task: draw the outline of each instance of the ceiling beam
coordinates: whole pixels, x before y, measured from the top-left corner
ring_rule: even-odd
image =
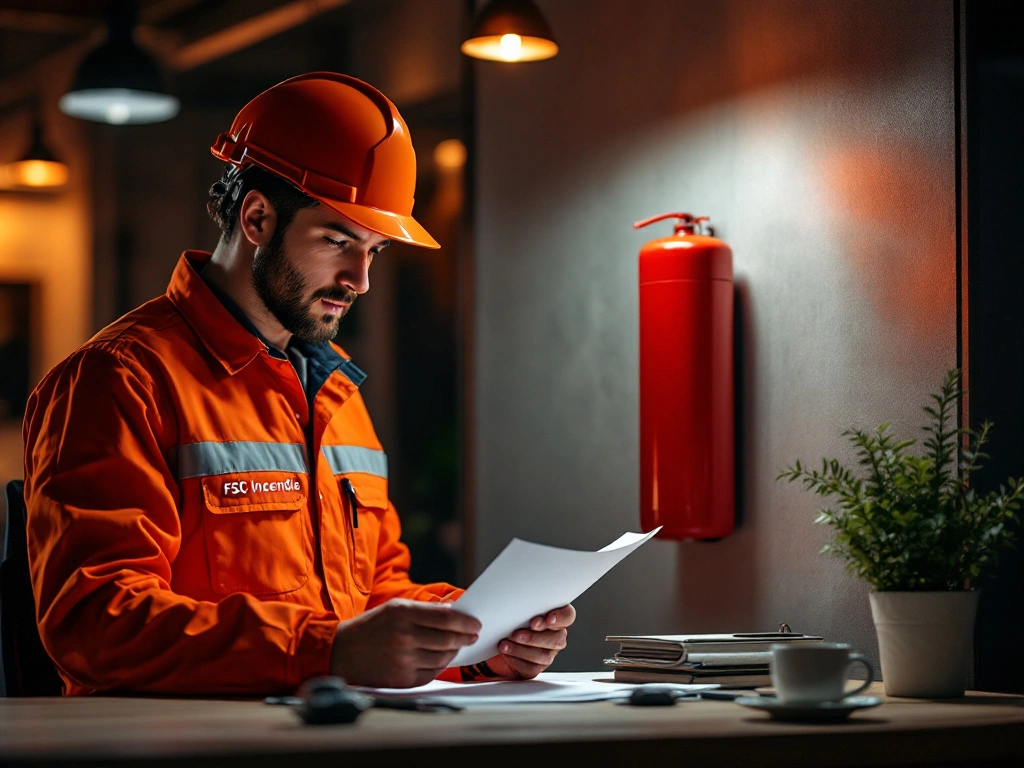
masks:
[[[170,55],[169,63],[176,71],[187,71],[242,50],[307,22],[323,13],[347,4],[350,0],[294,0],[275,8],[183,45]]]
[[[0,30],[18,32],[29,32],[74,37],[83,37],[104,26],[105,22],[102,17],[18,9],[0,9]],[[156,25],[198,3],[200,0],[160,0],[143,5],[138,14],[141,25]]]
[[[96,28],[102,26],[102,21],[94,18],[54,13],[24,10],[0,9],[0,30],[20,32],[30,32],[75,37],[81,37],[89,34]]]
[[[305,23],[322,14],[348,4],[351,0],[291,0],[273,8],[192,40],[181,42],[173,32],[153,25],[195,4],[198,0],[164,0],[143,7],[142,24],[136,28],[137,37],[144,44],[156,50],[168,66],[179,72],[193,69],[249,47]],[[0,80],[0,112],[9,106],[31,99],[40,88],[39,83],[46,73],[70,59],[79,59],[106,37],[102,24],[94,24],[81,38],[45,58],[28,69]],[[34,17],[58,15],[15,10],[23,19],[17,23],[47,23],[36,18],[26,20],[28,16]],[[50,20],[58,27],[60,22]]]
[[[178,14],[197,4],[201,0],[155,0],[142,5],[139,10],[139,21],[143,24],[158,24],[169,18]]]

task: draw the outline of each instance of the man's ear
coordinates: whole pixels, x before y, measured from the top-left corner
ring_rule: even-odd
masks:
[[[259,247],[264,247],[270,242],[276,228],[277,221],[276,212],[269,200],[264,194],[256,190],[250,190],[244,198],[239,211],[239,227],[244,237],[253,245]]]

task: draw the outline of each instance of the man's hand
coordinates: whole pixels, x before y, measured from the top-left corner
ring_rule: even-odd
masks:
[[[460,648],[476,641],[481,625],[478,620],[453,609],[450,604],[421,602],[402,599],[393,599],[352,619],[339,623],[331,654],[331,673],[340,676],[353,685],[402,688],[422,685],[434,679],[452,660]]]
[[[553,661],[558,652],[567,646],[567,629],[574,621],[577,613],[571,604],[553,610],[544,616],[533,617],[527,628],[517,630],[498,644],[499,654],[487,660],[487,664],[498,677],[513,679],[532,679],[545,670]]]

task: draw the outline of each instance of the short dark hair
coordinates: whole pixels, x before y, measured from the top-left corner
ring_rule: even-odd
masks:
[[[208,200],[206,206],[208,214],[221,230],[223,240],[230,240],[235,231],[241,204],[250,190],[259,191],[267,197],[276,212],[278,231],[283,232],[299,210],[318,205],[318,201],[308,196],[284,178],[255,165],[250,165],[240,171],[229,163],[222,177],[210,187]]]

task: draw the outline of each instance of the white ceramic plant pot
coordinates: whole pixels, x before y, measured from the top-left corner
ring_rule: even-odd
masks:
[[[891,696],[925,698],[947,698],[964,696],[967,681],[979,592],[975,590],[942,592],[870,592],[870,605],[879,643],[881,671],[886,695]]]

